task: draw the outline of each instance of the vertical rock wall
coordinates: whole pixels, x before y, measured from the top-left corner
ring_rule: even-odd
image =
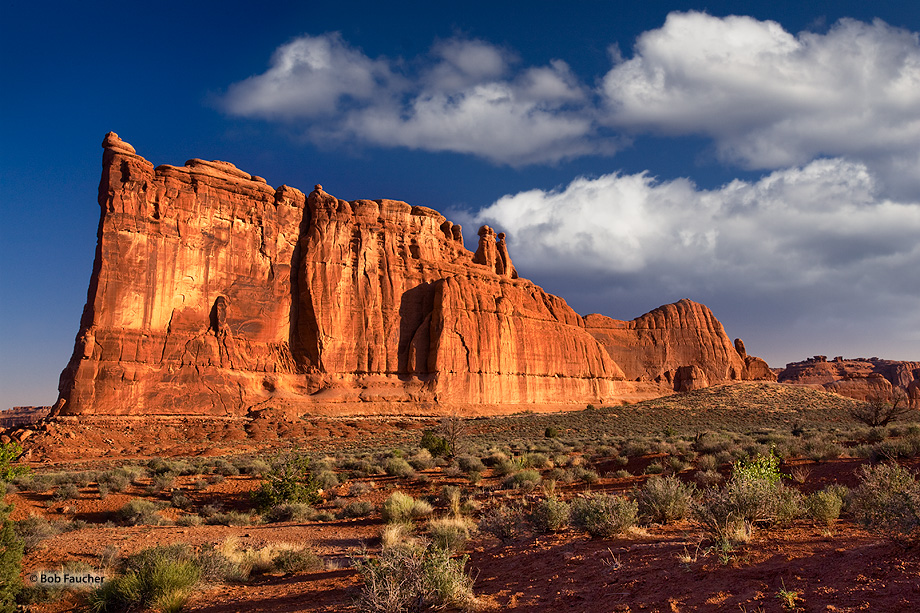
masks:
[[[308,195],[286,186],[275,189],[228,163],[192,159],[182,167],[152,165],[112,132],[105,139],[99,198],[101,214],[95,263],[74,354],[62,375],[56,414],[178,414],[241,415],[259,407],[274,406],[301,412],[400,412],[399,403],[423,404],[444,411],[532,404],[586,404],[630,398],[644,385],[657,394],[744,378],[745,362],[707,308],[688,301],[662,307],[629,323],[592,315],[585,321],[563,301],[517,275],[502,234],[482,226],[476,254],[463,247],[462,230],[434,210],[391,200],[339,200],[318,186]]]

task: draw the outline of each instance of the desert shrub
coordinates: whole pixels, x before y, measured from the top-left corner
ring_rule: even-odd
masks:
[[[618,479],[622,479],[631,478],[633,475],[629,471],[624,469],[621,469],[614,472],[612,476]]]
[[[510,488],[531,490],[540,482],[541,476],[538,471],[531,469],[528,469],[519,471],[507,476],[502,483],[505,488]]]
[[[597,483],[600,477],[596,471],[590,469],[586,469],[581,467],[577,467],[574,471],[575,475],[577,479],[583,482],[588,484],[592,484]]]
[[[733,466],[733,477],[738,480],[745,481],[749,481],[754,480],[767,482],[771,484],[776,484],[781,480],[782,476],[779,470],[780,459],[776,455],[771,448],[768,453],[755,455],[747,460],[738,460]]]
[[[369,483],[365,482],[353,482],[349,484],[347,495],[350,496],[359,496],[365,494],[371,490],[373,486]]]
[[[451,450],[450,445],[447,439],[437,435],[434,431],[426,430],[423,433],[420,443],[420,447],[425,449],[434,457],[451,455]]]
[[[205,523],[209,525],[242,526],[251,525],[253,522],[251,514],[232,511],[224,512],[212,514],[207,518]]]
[[[556,438],[559,436],[559,432],[557,428],[553,427],[547,427],[544,432],[544,438]]]
[[[438,547],[403,546],[385,548],[375,560],[366,555],[355,560],[354,564],[362,578],[364,584],[356,603],[359,611],[387,613],[398,611],[419,611],[448,608],[468,610],[476,604],[472,588],[473,579],[463,571],[468,557],[452,559],[449,552]]]
[[[189,498],[183,494],[179,493],[174,493],[171,497],[170,501],[170,505],[175,508],[180,509],[184,509],[188,508],[192,504]]]
[[[520,505],[510,505],[502,504],[488,512],[480,519],[479,530],[496,537],[505,543],[512,541],[521,535],[524,529],[524,511]]]
[[[558,532],[564,530],[569,524],[571,510],[569,505],[564,501],[554,496],[550,496],[536,503],[531,510],[530,519],[536,530],[542,533]]]
[[[455,486],[446,485],[441,488],[440,500],[449,510],[452,515],[457,516],[461,515],[461,504],[462,492],[460,488]]]
[[[81,520],[70,521],[62,520],[49,520],[40,516],[31,516],[25,519],[14,522],[14,530],[26,553],[30,552],[36,549],[40,542],[62,533],[80,529],[86,524]]]
[[[11,483],[16,479],[25,475],[30,471],[29,467],[23,466],[17,466],[13,464],[22,454],[23,450],[20,444],[14,441],[7,443],[0,443],[0,482]]]
[[[339,485],[339,481],[338,478],[334,472],[330,470],[321,470],[313,474],[313,481],[319,489],[328,490]]]
[[[870,529],[890,537],[900,539],[909,539],[920,536],[920,485],[912,472],[893,463],[862,467],[859,474],[860,484],[852,493],[851,510],[858,521]]]
[[[192,527],[199,526],[203,524],[203,520],[200,515],[192,513],[178,516],[175,522],[177,526],[184,527]]]
[[[78,499],[80,496],[80,489],[75,483],[69,483],[60,487],[54,492],[53,497],[54,501],[62,501]]]
[[[201,578],[201,569],[190,550],[185,546],[158,547],[144,550],[128,559],[124,573],[108,581],[101,587],[91,593],[88,600],[91,610],[98,612],[123,611],[146,608],[164,612],[177,612],[182,609],[195,586]]]
[[[481,472],[485,470],[485,466],[481,459],[472,455],[464,454],[457,457],[458,465],[462,471],[466,473],[477,472]]]
[[[409,463],[404,458],[395,457],[387,460],[385,468],[386,474],[402,478],[410,477],[414,475],[415,471]]]
[[[428,522],[427,528],[432,545],[448,551],[454,554],[461,552],[465,546],[475,528],[474,522],[468,518],[455,516],[433,519]]]
[[[409,464],[416,470],[424,470],[432,468],[435,464],[433,456],[427,449],[422,448],[409,459]]]
[[[503,461],[508,460],[508,456],[504,452],[495,450],[497,451],[492,451],[489,455],[483,458],[483,463],[487,466],[495,467]]]
[[[343,517],[350,518],[364,517],[370,514],[374,511],[374,505],[368,501],[351,501],[343,507],[341,512]]]
[[[271,523],[294,521],[308,521],[314,518],[316,513],[315,509],[308,504],[304,503],[282,503],[268,510],[263,516],[264,521]]]
[[[382,516],[385,522],[389,523],[396,522],[409,522],[415,519],[422,517],[431,513],[432,509],[431,505],[425,501],[417,500],[402,492],[396,491],[383,503],[382,510]]]
[[[694,475],[694,479],[701,487],[708,487],[716,485],[722,481],[723,479],[722,475],[717,471],[713,470],[708,470],[704,471],[697,471]]]
[[[151,494],[156,494],[173,487],[175,480],[175,474],[171,472],[167,472],[162,474],[157,474],[152,477],[150,485],[147,488],[147,492]]]
[[[828,488],[812,493],[806,498],[806,506],[809,517],[817,522],[829,527],[838,519],[844,504],[844,499],[839,492],[834,489]]]
[[[737,544],[746,542],[750,539],[753,529],[753,524],[743,518],[737,508],[736,502],[727,488],[708,488],[703,492],[701,497],[694,509],[694,516],[701,525],[704,532],[709,538],[715,548],[725,551],[731,551]]]
[[[595,494],[588,497],[576,499],[571,505],[571,519],[573,524],[596,537],[611,537],[625,532],[637,524],[638,516],[638,506],[636,502],[625,497],[605,494]]]
[[[123,522],[128,525],[161,525],[167,521],[159,514],[159,506],[154,502],[144,499],[135,498],[127,502],[117,513],[117,517]]]
[[[287,549],[281,551],[274,557],[273,562],[275,568],[286,573],[291,573],[323,570],[324,566],[323,559],[308,549]]]
[[[776,498],[773,521],[781,523],[787,523],[802,517],[806,514],[806,500],[805,496],[795,489],[783,485],[779,485],[775,494]]]
[[[20,578],[21,562],[24,551],[24,546],[16,532],[13,522],[8,518],[13,506],[4,504],[0,501],[0,611],[16,611],[16,598],[22,587]]]
[[[271,468],[264,476],[260,488],[253,493],[254,501],[260,509],[267,509],[283,503],[299,503],[314,504],[320,501],[319,487],[314,478],[309,472],[309,460],[304,454],[290,453],[279,457],[272,463]]]
[[[522,456],[522,465],[526,468],[531,468],[538,469],[546,467],[550,462],[549,458],[544,453],[529,453]]]
[[[690,516],[694,499],[695,489],[692,485],[684,484],[679,478],[672,476],[666,477],[653,477],[647,480],[635,496],[638,506],[639,515],[647,522],[663,524],[684,519]]]
[[[639,439],[634,439],[629,441],[628,441],[621,451],[621,454],[627,457],[639,457],[648,454],[651,450],[650,444],[647,440]]]
[[[659,462],[653,462],[647,466],[645,470],[645,474],[651,475],[655,475],[663,473],[665,469],[663,464]]]

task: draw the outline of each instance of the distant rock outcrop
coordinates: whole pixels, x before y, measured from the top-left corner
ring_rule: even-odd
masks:
[[[490,412],[520,405],[612,402],[765,375],[757,360],[737,351],[707,307],[683,300],[626,323],[595,315],[582,318],[563,301],[517,275],[502,234],[483,225],[475,254],[464,248],[461,229],[432,209],[392,200],[339,200],[318,186],[308,195],[287,185],[276,188],[226,162],[192,159],[183,166],[155,167],[112,132],[104,139],[103,173],[99,191],[101,214],[95,263],[74,354],[62,375],[56,414],[183,414],[238,415],[267,406],[298,412]]]
[[[818,355],[806,360],[787,364],[778,377],[778,382],[819,387],[858,400],[866,400],[873,398],[890,399],[897,389],[907,394],[911,406],[920,408],[920,362],[887,360],[875,357],[867,358],[844,359],[841,355],[829,361],[826,356]]]

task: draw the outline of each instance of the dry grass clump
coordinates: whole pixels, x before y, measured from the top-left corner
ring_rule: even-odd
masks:
[[[396,491],[384,502],[381,510],[384,521],[388,523],[399,522],[408,522],[430,514],[433,510],[430,504],[421,500],[416,500],[410,496],[402,492]]]

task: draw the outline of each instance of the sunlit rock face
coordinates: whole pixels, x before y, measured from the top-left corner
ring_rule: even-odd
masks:
[[[778,375],[779,382],[820,387],[859,400],[879,399],[887,402],[899,395],[905,396],[911,405],[920,407],[920,362],[888,360],[875,357],[869,358],[846,358],[839,356],[829,360],[824,355],[817,355],[804,361],[789,363]]]
[[[101,211],[95,264],[73,356],[62,374],[56,414],[165,414],[240,415],[269,406],[299,413],[491,413],[518,410],[522,404],[561,407],[641,398],[758,376],[730,341],[708,308],[688,301],[665,306],[630,322],[577,314],[562,300],[516,274],[503,234],[483,226],[475,254],[463,246],[462,229],[431,209],[393,200],[339,200],[317,185],[308,195],[287,185],[276,188],[228,163],[194,159],[181,166],[154,166],[112,132],[105,137],[99,200]]]

